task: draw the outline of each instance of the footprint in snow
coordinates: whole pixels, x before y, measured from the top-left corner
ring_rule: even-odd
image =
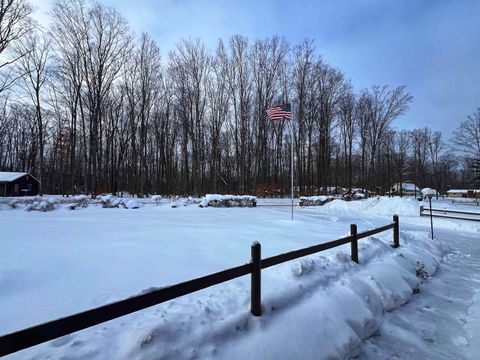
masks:
[[[434,344],[435,341],[434,340],[431,336],[431,333],[429,331],[425,331],[425,330],[421,333],[423,333],[422,340],[426,343],[430,345]]]

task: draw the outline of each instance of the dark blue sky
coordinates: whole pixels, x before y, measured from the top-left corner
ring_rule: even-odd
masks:
[[[372,84],[397,86],[406,85],[414,100],[408,113],[394,124],[400,128],[411,128],[427,126],[440,131],[448,138],[461,121],[480,107],[480,0],[404,0],[388,1],[372,0],[300,1],[168,0],[99,0],[104,4],[114,7],[128,19],[136,32],[146,31],[157,40],[165,57],[181,38],[201,38],[213,51],[219,38],[226,39],[235,34],[245,35],[252,39],[280,35],[295,44],[306,38],[314,39],[317,50],[330,64],[339,68],[351,79],[357,91]],[[49,7],[50,0],[37,0],[40,19]]]

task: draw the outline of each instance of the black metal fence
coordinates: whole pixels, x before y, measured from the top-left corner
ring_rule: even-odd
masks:
[[[177,284],[165,287],[149,292],[59,319],[1,336],[0,341],[0,356],[7,355],[66,335],[164,302],[243,276],[251,274],[251,313],[256,316],[261,316],[261,270],[275,265],[350,243],[351,247],[351,260],[358,263],[358,240],[393,228],[393,238],[392,247],[397,248],[399,244],[399,217],[394,214],[392,223],[378,228],[361,233],[357,233],[357,226],[353,223],[350,228],[351,234],[347,237],[274,256],[261,260],[261,244],[255,241],[251,247],[251,259],[250,263]]]
[[[472,212],[456,210],[425,208],[424,206],[420,206],[420,216],[429,216],[441,218],[461,220],[476,221],[480,221],[480,212]],[[458,214],[471,216],[472,217],[453,216],[448,214]]]

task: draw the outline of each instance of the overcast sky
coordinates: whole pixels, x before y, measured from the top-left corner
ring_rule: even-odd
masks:
[[[127,18],[136,33],[147,32],[158,42],[165,57],[181,38],[201,38],[213,51],[219,38],[227,39],[234,34],[241,34],[253,39],[281,35],[294,44],[306,38],[314,39],[317,50],[330,64],[342,70],[352,81],[357,91],[374,84],[395,86],[406,85],[414,100],[408,113],[393,124],[400,128],[411,128],[427,126],[442,131],[447,139],[461,121],[480,107],[480,0],[384,0],[280,1],[266,0],[99,0],[105,5],[114,7]],[[51,0],[33,0],[37,8],[37,17],[44,25],[47,18],[45,14],[50,7]]]

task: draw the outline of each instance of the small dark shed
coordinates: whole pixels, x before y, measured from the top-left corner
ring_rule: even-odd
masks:
[[[20,196],[37,195],[38,193],[40,181],[28,173],[20,172],[0,172],[0,196]]]

